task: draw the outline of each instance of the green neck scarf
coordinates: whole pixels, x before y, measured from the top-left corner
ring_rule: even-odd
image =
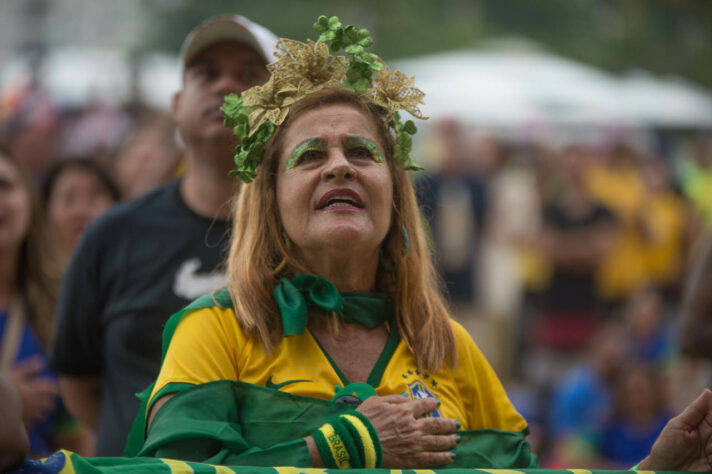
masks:
[[[391,319],[393,311],[391,299],[383,293],[369,292],[357,292],[340,294],[334,285],[326,279],[313,275],[299,274],[292,281],[283,277],[273,290],[274,298],[280,309],[283,323],[283,333],[285,337],[295,334],[299,335],[303,334],[307,324],[309,306],[336,313],[340,320],[349,323],[355,323],[363,325],[369,328],[374,328]]]

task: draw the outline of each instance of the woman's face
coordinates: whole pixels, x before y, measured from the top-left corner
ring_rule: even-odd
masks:
[[[15,249],[19,247],[26,236],[29,229],[31,217],[31,201],[29,193],[23,183],[17,168],[10,163],[6,157],[0,157],[0,250]]]
[[[80,168],[67,168],[57,177],[47,203],[47,211],[51,227],[64,252],[70,253],[88,224],[114,203],[114,199],[95,174],[90,171]]]
[[[349,105],[328,105],[304,113],[292,122],[285,134],[277,172],[277,201],[283,226],[290,240],[303,252],[311,253],[330,248],[367,252],[377,249],[387,233],[390,225],[393,194],[391,175],[375,125],[361,112]]]

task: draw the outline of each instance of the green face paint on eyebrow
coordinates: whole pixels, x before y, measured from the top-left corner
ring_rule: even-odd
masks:
[[[358,136],[347,136],[344,140],[344,146],[347,151],[360,148],[364,148],[368,149],[375,160],[380,163],[385,163],[385,160],[381,151],[375,143],[364,137]]]
[[[305,140],[295,147],[291,153],[290,156],[285,165],[285,170],[289,170],[295,167],[299,162],[302,155],[308,151],[324,151],[324,147],[323,142],[320,138],[311,138]]]

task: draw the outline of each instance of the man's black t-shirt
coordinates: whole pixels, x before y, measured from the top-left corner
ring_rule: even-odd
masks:
[[[546,309],[558,311],[581,311],[586,312],[598,309],[601,303],[595,284],[595,268],[571,270],[555,266],[549,287],[544,296],[543,303]],[[543,213],[545,224],[563,234],[570,232],[581,233],[601,225],[614,225],[614,216],[607,208],[594,203],[588,213],[580,216],[572,216],[567,213],[558,205],[552,205],[546,206]]]
[[[100,456],[118,456],[122,454],[126,438],[139,407],[135,393],[141,391],[155,379],[160,367],[162,329],[168,317],[197,297],[223,285],[225,280],[222,265],[229,239],[229,226],[227,222],[204,218],[189,210],[180,195],[177,181],[137,199],[118,205],[90,225],[74,253],[63,282],[56,314],[56,334],[50,357],[50,367],[59,373],[74,376],[103,377],[102,402],[97,438],[96,454]]]

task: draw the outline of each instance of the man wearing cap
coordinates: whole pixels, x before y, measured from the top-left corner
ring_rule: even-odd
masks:
[[[59,373],[62,395],[71,413],[97,434],[96,456],[120,456],[132,422],[140,406],[136,395],[155,379],[160,366],[162,328],[170,315],[197,297],[222,285],[225,278],[221,266],[229,235],[229,199],[234,193],[235,180],[227,175],[232,166],[233,140],[231,130],[224,127],[220,107],[226,94],[244,90],[267,80],[266,63],[270,62],[276,38],[270,31],[240,16],[218,16],[203,22],[187,37],[181,50],[182,87],[173,97],[172,110],[185,150],[186,171],[182,179],[114,208],[91,225],[75,251],[63,282],[56,314],[56,332],[49,365]]]

